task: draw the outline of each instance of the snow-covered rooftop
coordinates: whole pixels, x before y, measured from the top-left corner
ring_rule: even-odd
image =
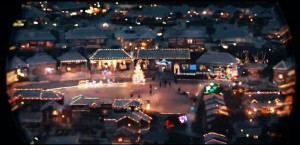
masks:
[[[115,113],[110,116],[107,117],[107,119],[114,119],[118,121],[119,121],[125,118],[126,117],[127,117],[131,119],[136,122],[138,122],[142,120],[147,121],[147,122],[152,120],[152,118],[146,114],[139,110],[140,111],[128,111],[125,113]]]
[[[40,89],[35,89],[33,90],[16,90],[13,96],[18,97],[16,96],[20,96],[19,95],[23,97],[21,98],[36,98],[36,99],[40,98],[40,95],[42,90]]]
[[[122,59],[131,59],[131,56],[122,49],[98,49],[97,51],[92,54],[89,58],[89,59],[94,60],[105,60]]]
[[[95,97],[89,97],[81,95],[80,95],[73,97],[71,103],[70,101],[70,105],[86,105],[90,106],[94,103],[98,104],[99,105],[101,104],[101,100],[99,98]]]
[[[77,2],[65,1],[62,1],[58,2],[51,2],[51,4],[54,10],[58,11],[73,10],[84,9],[88,8],[88,6],[86,2]]]
[[[151,29],[144,26],[135,26],[131,27],[125,26],[120,30],[119,30],[114,33],[115,37],[115,38],[119,37],[123,39],[154,39],[157,37],[156,32]]]
[[[167,15],[167,13],[168,15],[170,11],[169,7],[161,5],[157,5],[156,7],[150,7],[148,4],[147,6],[143,6],[142,10],[140,10],[136,12],[129,11],[129,15],[133,16],[142,15],[152,17],[150,16],[157,17],[163,17]]]
[[[43,52],[42,53],[38,52],[40,53],[35,53],[34,56],[31,57],[26,60],[26,62],[30,65],[42,64],[49,63],[56,63],[56,60],[55,60],[49,55]]]
[[[14,36],[13,42],[16,43],[20,42],[35,41],[55,41],[56,39],[52,33],[48,30],[34,29],[21,29],[17,30]]]
[[[58,57],[57,59],[61,61],[73,61],[78,60],[83,61],[87,61],[85,57],[83,57],[80,53],[73,49],[72,49]]]
[[[177,49],[179,50],[173,49],[159,49],[155,50],[139,50],[137,54],[137,59],[190,59],[190,53],[188,49]]]
[[[223,64],[225,65],[236,64],[240,62],[235,57],[228,53],[211,52],[207,52],[205,53],[196,60],[196,63],[207,64]]]
[[[178,38],[176,37],[185,38],[208,38],[208,33],[207,35],[206,28],[204,27],[196,27],[198,28],[182,29],[172,29],[166,30],[165,34],[164,35],[165,38]]]
[[[214,41],[219,40],[224,41],[228,41],[245,42],[254,43],[255,40],[253,36],[252,37],[247,27],[240,27],[235,24],[216,24],[214,26],[216,30],[212,37]]]
[[[40,109],[41,111],[46,109],[51,106],[53,107],[53,109],[57,110],[61,112],[62,112],[62,111],[64,107],[64,106],[61,105],[56,102],[57,101],[51,100],[53,101],[50,101],[43,105]]]
[[[77,28],[76,28],[65,33],[65,38],[66,40],[75,39],[95,39],[102,38],[106,39],[107,37],[105,33],[106,32],[101,31],[99,28],[95,27],[79,27]]]
[[[22,7],[20,14],[20,18],[27,19],[34,19],[40,17],[45,17],[47,14],[43,11],[35,7],[31,6],[26,6]]]
[[[292,62],[294,61],[290,58],[288,58],[288,59],[280,61],[280,62],[276,64],[273,68],[273,70],[288,70],[294,67],[295,66],[295,62]]]
[[[114,99],[113,104],[112,103],[113,107],[124,108],[126,108],[130,106],[135,106],[140,108],[142,107],[142,103],[141,102],[129,99]]]
[[[20,67],[27,67],[27,64],[22,60],[20,58],[16,56],[14,56],[10,62],[9,60],[9,69],[12,69]]]

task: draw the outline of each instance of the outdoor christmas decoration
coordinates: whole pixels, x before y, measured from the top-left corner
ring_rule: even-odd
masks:
[[[134,84],[144,84],[145,82],[145,77],[144,73],[141,69],[141,67],[139,63],[136,64],[138,65],[136,65],[132,79]]]

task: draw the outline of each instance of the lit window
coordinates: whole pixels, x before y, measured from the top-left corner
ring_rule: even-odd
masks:
[[[122,142],[123,140],[120,136],[118,139],[118,142]]]
[[[189,44],[193,44],[193,39],[187,39],[187,43]]]
[[[59,113],[58,110],[53,110],[52,115],[56,116],[60,114]]]
[[[71,71],[71,67],[67,67],[67,70],[68,72]]]
[[[53,43],[49,41],[46,42],[46,47],[51,48],[49,47],[53,47]]]
[[[283,74],[279,74],[278,77],[278,78],[282,80],[283,78]]]

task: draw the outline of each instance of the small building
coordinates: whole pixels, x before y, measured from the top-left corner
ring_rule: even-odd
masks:
[[[228,140],[226,136],[225,135],[214,132],[210,132],[208,133],[203,135],[204,140],[203,138],[204,145],[205,144],[227,144],[228,142]]]
[[[46,122],[50,121],[53,122],[62,122],[62,118],[66,117],[62,114],[64,107],[53,100],[51,101],[50,101],[46,103],[41,107],[40,111],[42,111],[44,117],[43,117]]]
[[[251,77],[259,77],[264,69],[267,67],[267,64],[255,63],[249,63],[244,66],[243,67],[243,71],[245,71],[246,75],[250,76]]]
[[[127,27],[129,26],[124,26],[124,27],[114,33],[114,36],[117,41],[121,43],[122,47],[123,48],[124,48],[126,52],[132,52],[136,50],[144,49],[148,49],[151,48],[151,49],[155,48],[155,40],[157,36],[155,32],[151,29],[144,26],[137,26],[131,27],[133,26]]]
[[[273,67],[273,82],[277,85],[281,85],[289,83],[295,82],[295,63],[293,59],[292,58],[288,58],[290,59],[280,61],[280,62]]]
[[[164,33],[164,38],[167,42],[168,43],[168,47],[173,48],[190,48],[191,51],[198,51],[202,52],[203,51],[204,43],[207,42],[208,38],[209,38],[207,33],[205,27],[199,27],[201,28],[185,29],[174,29],[166,30],[165,35]]]
[[[12,40],[12,42],[19,50],[24,51],[32,51],[36,52],[46,50],[55,48],[54,47],[56,42],[56,38],[54,36],[49,30],[33,29],[20,29],[15,31],[14,36]]]
[[[180,73],[177,73],[177,78],[193,78],[198,79],[202,78],[203,79],[207,78],[209,79],[213,78],[220,79],[234,79],[239,76],[238,75],[238,66],[240,62],[241,61],[228,53],[211,52],[207,52],[203,54],[195,61],[195,65],[194,63],[184,63],[179,65]]]
[[[56,60],[55,60],[49,55],[43,52],[39,52],[37,53],[36,53],[31,57],[26,60],[26,61],[29,66],[29,71],[31,75],[42,75],[40,76],[55,74],[57,69],[56,66]]]
[[[139,138],[140,140],[139,134],[132,130],[124,126],[123,126],[119,128],[118,128],[114,134],[113,133],[112,144],[129,144],[138,143],[140,142]]]
[[[104,119],[104,120],[107,124],[111,124],[106,126],[108,130],[113,131],[118,128],[123,127],[123,126],[128,128],[132,130],[136,133],[138,133],[142,130],[146,131],[150,129],[150,125],[152,118],[146,114],[139,110],[131,110],[129,111],[128,111],[120,113],[114,113]]]
[[[173,48],[175,49],[159,49],[139,50],[137,53],[137,58],[135,59],[140,59],[141,61],[142,67],[144,70],[147,69],[156,69],[158,68],[160,72],[164,72],[164,70],[174,70],[174,74],[179,73],[180,73],[179,64],[182,63],[183,63],[190,59],[190,53],[188,49],[177,49]]]
[[[103,70],[110,71],[125,70],[129,69],[129,64],[132,63],[132,57],[126,52],[122,49],[99,49],[93,53],[89,58],[91,65],[91,71],[98,71],[96,70],[105,71]]]
[[[239,27],[235,24],[229,24],[225,25],[223,24],[219,24],[214,26],[216,30],[214,34],[212,36],[213,41],[217,42],[221,42],[220,43],[224,49],[228,49],[230,45],[231,46],[255,46],[255,39],[249,31],[247,27]]]
[[[106,45],[107,37],[105,32],[96,27],[78,27],[80,28],[76,28],[65,33],[65,38],[68,44],[73,48],[96,49],[100,47],[102,47]]]
[[[63,54],[57,58],[60,62],[60,67],[59,67],[61,72],[65,73],[66,72],[74,72],[72,73],[79,72],[84,72],[88,70],[87,65],[87,59],[84,57],[74,49],[72,49],[67,52]]]
[[[114,110],[130,110],[132,109],[137,110],[141,110],[142,108],[143,103],[142,105],[142,103],[136,100],[128,99],[114,99],[112,106]]]
[[[19,57],[15,56],[9,61],[8,62],[8,70],[13,70],[19,79],[21,76],[21,78],[28,77],[29,73],[28,75],[29,70],[28,65],[24,62],[26,61],[21,60]]]
[[[91,97],[80,95],[73,97],[69,105],[70,105],[73,111],[76,110],[89,110],[91,108],[100,107],[101,103],[102,105],[102,100],[98,99],[100,98],[95,97]]]

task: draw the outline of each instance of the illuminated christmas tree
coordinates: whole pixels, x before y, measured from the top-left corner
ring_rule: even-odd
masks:
[[[145,82],[145,78],[144,73],[141,69],[141,67],[139,63],[138,62],[135,68],[134,73],[132,77],[133,83],[136,84],[144,84]]]

